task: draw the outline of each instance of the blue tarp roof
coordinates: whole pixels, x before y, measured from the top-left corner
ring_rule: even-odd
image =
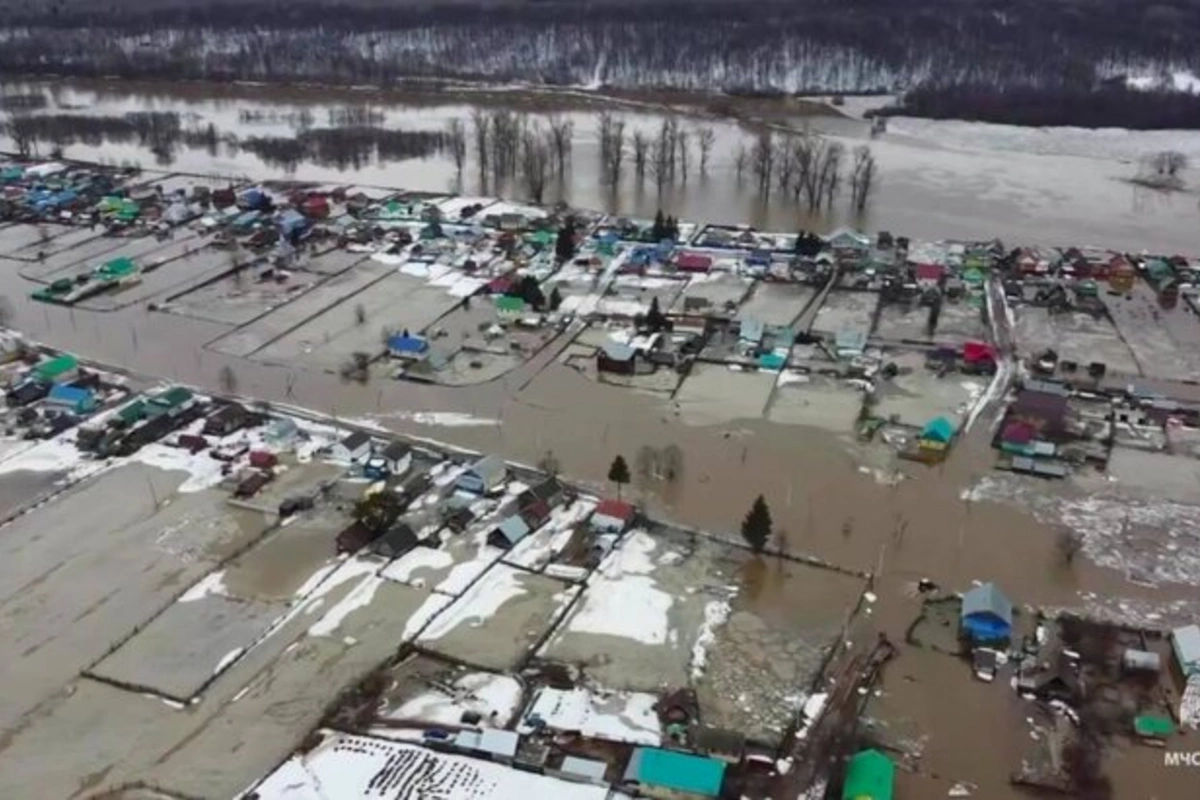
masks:
[[[424,338],[415,336],[394,335],[389,338],[387,343],[389,350],[396,352],[407,353],[420,353],[428,346],[427,342]]]
[[[1012,622],[1013,607],[1012,603],[1004,593],[993,583],[988,582],[963,594],[961,615],[963,619],[977,614],[986,613],[994,615],[1010,626]]]

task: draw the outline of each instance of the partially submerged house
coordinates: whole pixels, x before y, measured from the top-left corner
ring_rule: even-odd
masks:
[[[604,343],[597,351],[597,371],[606,373],[631,375],[637,373],[638,353],[634,348],[626,344],[610,341]]]
[[[500,488],[507,478],[507,468],[503,460],[496,456],[490,455],[477,461],[458,478],[456,485],[458,489],[475,494],[488,494]]]
[[[1039,438],[1050,439],[1060,437],[1065,433],[1068,404],[1068,395],[1043,391],[1024,390],[1020,392],[1010,407],[1007,416],[1007,421],[1020,421],[1026,423],[1036,431]]]
[[[1013,604],[1003,592],[993,583],[988,582],[963,594],[960,618],[960,628],[963,635],[973,644],[983,644],[1006,641],[1012,636]]]
[[[329,455],[335,461],[353,464],[364,460],[370,455],[371,447],[370,437],[365,433],[357,431],[349,434],[329,448]]]
[[[671,800],[686,798],[711,798],[720,796],[726,768],[724,761],[671,750],[644,747],[634,749],[623,778],[623,784],[627,787],[636,789],[640,795]]]

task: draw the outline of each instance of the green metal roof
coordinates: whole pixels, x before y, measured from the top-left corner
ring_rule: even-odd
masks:
[[[107,262],[96,270],[96,277],[114,279],[128,276],[136,272],[137,268],[134,262],[129,257],[118,257]]]
[[[503,295],[499,295],[495,301],[497,311],[522,312],[525,308],[525,302],[522,298]]]
[[[726,764],[718,760],[669,750],[646,748],[639,748],[634,755],[636,761],[634,778],[640,783],[669,789],[712,797],[718,796],[721,790]]]
[[[848,763],[842,791],[842,800],[893,800],[895,765],[885,754],[877,750],[871,749],[857,753]]]
[[[176,407],[192,399],[193,395],[191,391],[183,387],[173,387],[156,395],[152,400],[155,404],[171,407]]]
[[[1144,714],[1135,718],[1134,723],[1135,730],[1138,735],[1150,737],[1167,737],[1175,732],[1175,727],[1170,719],[1160,715]]]
[[[37,365],[35,371],[38,376],[44,379],[53,379],[78,367],[78,362],[76,358],[69,354],[64,354]]]
[[[117,413],[118,418],[127,423],[131,423],[139,421],[145,417],[146,413],[146,404],[144,400],[139,398],[120,409]]]

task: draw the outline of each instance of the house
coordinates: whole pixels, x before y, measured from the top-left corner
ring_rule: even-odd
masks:
[[[1000,449],[1005,452],[1021,454],[1027,454],[1036,438],[1037,430],[1027,422],[1016,420],[1006,423],[1001,431],[1000,442]]]
[[[756,318],[746,317],[739,320],[739,337],[738,346],[741,351],[751,354],[761,346],[765,333],[763,323]]]
[[[852,359],[863,356],[867,340],[867,332],[859,329],[846,329],[836,332],[834,341],[836,357],[846,359]]]
[[[520,493],[517,498],[517,507],[523,509],[529,507],[537,501],[541,501],[551,508],[559,506],[565,497],[566,489],[561,482],[552,477]]]
[[[1055,478],[1065,478],[1069,473],[1069,468],[1066,463],[1056,459],[1046,458],[1034,458],[1028,455],[1015,455],[1011,461],[1011,467],[1013,471],[1044,477]],[[1036,448],[1044,446],[1049,443],[1035,442],[1031,447]],[[1052,449],[1046,455],[1053,454]],[[1035,451],[1036,455],[1043,455]]]
[[[519,516],[523,519],[531,532],[536,530],[549,521],[552,511],[550,504],[544,500],[540,499],[535,499],[527,505],[522,505],[518,512]]]
[[[265,433],[265,440],[273,447],[282,449],[289,446],[301,436],[301,432],[295,420],[290,417],[281,417],[270,422]]]
[[[1185,680],[1189,679],[1193,676],[1200,676],[1200,626],[1193,624],[1173,629],[1170,635],[1173,652],[1181,673]]]
[[[411,335],[406,332],[405,333],[389,336],[387,342],[388,354],[394,358],[412,361],[424,359],[429,353],[429,343],[424,337]]]
[[[511,548],[527,536],[532,530],[521,514],[514,514],[501,522],[494,530],[489,533],[487,541],[488,545],[506,550]]]
[[[1117,255],[1108,263],[1108,279],[1110,291],[1120,294],[1124,294],[1131,291],[1137,276],[1136,268],[1122,255]]]
[[[385,468],[393,476],[402,475],[410,468],[412,461],[412,450],[410,446],[400,441],[391,441],[376,455],[383,460]]]
[[[976,374],[992,374],[996,371],[997,363],[994,347],[983,342],[973,341],[967,341],[963,347],[962,358],[964,371]]]
[[[575,756],[567,756],[563,760],[560,770],[561,777],[569,780],[584,781],[599,784],[606,783],[607,762],[599,760],[583,758]]]
[[[340,441],[332,445],[329,450],[330,457],[335,461],[347,463],[354,463],[365,460],[370,454],[371,448],[371,439],[366,433],[356,431],[349,434]]]
[[[63,384],[59,384],[52,387],[46,399],[46,405],[65,410],[78,415],[86,414],[94,410],[97,404],[95,393],[90,389]]]
[[[944,416],[938,416],[925,425],[918,440],[921,448],[929,450],[944,450],[948,448],[955,435],[955,425]]]
[[[226,436],[244,428],[252,426],[258,422],[259,417],[238,403],[231,403],[221,406],[204,421],[203,434],[211,436]]]
[[[894,792],[895,766],[888,756],[876,749],[868,749],[855,754],[847,763],[841,796],[843,800],[892,800]]]
[[[926,263],[916,264],[914,271],[914,279],[920,289],[923,290],[936,287],[941,281],[945,273],[945,268],[939,264]]]
[[[963,594],[960,621],[961,631],[975,644],[1006,641],[1010,637],[1013,617],[1013,604],[995,584],[990,582],[974,588]]]
[[[1009,409],[1008,416],[1009,421],[1021,421],[1027,423],[1037,431],[1040,438],[1053,438],[1065,432],[1068,397],[1059,393],[1040,391],[1032,391],[1027,389],[1020,392]]]
[[[300,212],[293,210],[287,210],[280,215],[277,223],[280,235],[289,241],[295,241],[309,229],[311,222]]]
[[[146,410],[147,417],[152,418],[163,416],[174,418],[180,416],[197,405],[198,401],[191,391],[183,387],[176,386],[165,390],[150,398],[147,403]]]
[[[849,228],[843,227],[836,230],[826,237],[826,242],[835,254],[843,253],[858,256],[864,255],[870,251],[872,243],[871,239],[867,236]]]
[[[371,552],[382,557],[390,559],[398,558],[416,547],[419,543],[417,535],[408,523],[396,522],[376,540],[372,543]]]
[[[32,374],[37,380],[52,383],[67,383],[73,380],[78,374],[78,360],[70,354],[62,354],[39,364],[34,367]]]
[[[6,402],[9,407],[17,407],[26,406],[47,396],[52,387],[50,383],[31,378],[23,381],[10,389],[5,394]]]
[[[705,798],[718,797],[721,793],[726,764],[720,760],[693,755],[677,751],[645,747],[638,747],[633,752],[623,777],[623,784],[627,787],[636,789],[641,795],[659,798]]]
[[[600,502],[592,513],[589,521],[591,529],[598,533],[619,533],[625,531],[632,523],[637,513],[631,504],[622,501],[611,499],[605,499]]]
[[[504,322],[514,322],[521,318],[525,313],[526,309],[526,302],[523,298],[507,295],[500,295],[495,298],[495,306],[497,317]]]
[[[691,273],[708,273],[711,269],[713,264],[713,260],[710,256],[698,253],[686,252],[681,252],[674,258],[674,265],[677,271]]]
[[[456,483],[456,487],[461,490],[476,494],[489,494],[502,486],[507,477],[507,468],[503,460],[496,456],[486,456],[475,463],[459,477]]]
[[[470,729],[461,731],[455,735],[453,742],[455,747],[478,754],[503,763],[509,763],[515,759],[520,740],[520,736],[516,732],[489,728],[480,730]]]
[[[250,466],[258,469],[267,470],[273,469],[278,462],[277,456],[272,452],[264,450],[252,450],[249,454],[248,458]]]
[[[613,341],[607,341],[597,351],[597,371],[602,372],[630,375],[635,374],[637,370],[637,353],[636,349],[626,344]]]

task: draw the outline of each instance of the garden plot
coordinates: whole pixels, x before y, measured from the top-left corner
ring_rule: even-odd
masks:
[[[580,590],[548,577],[537,575],[503,564],[496,564],[489,569],[427,627],[416,642],[422,648],[455,660],[489,669],[506,670],[519,667],[532,647],[539,642]]]
[[[655,708],[659,698],[656,694],[643,692],[616,692],[578,687],[566,690],[544,687],[537,691],[524,712],[516,731],[527,734],[540,730],[542,726],[551,730],[577,734],[585,738],[656,747],[662,743],[662,733],[658,714]]]
[[[499,519],[486,519],[461,534],[451,534],[440,548],[418,547],[389,564],[380,574],[388,580],[416,587],[428,587],[440,593],[454,597],[459,595],[493,564],[500,559],[506,552],[487,544],[488,535],[498,523]]]
[[[1196,381],[1200,379],[1200,357],[1196,354],[1200,345],[1200,326],[1189,299],[1181,300],[1177,306],[1169,310],[1161,307],[1153,290],[1146,283],[1139,282],[1132,293],[1124,298],[1110,302],[1108,308],[1113,320],[1131,351],[1142,375],[1149,377]]]
[[[874,292],[846,291],[835,290],[828,294],[817,313],[812,326],[813,332],[827,336],[831,336],[844,331],[861,331],[865,334],[870,331],[874,312],[879,300],[879,294]]]
[[[569,782],[477,759],[428,750],[417,745],[330,732],[325,741],[309,752],[293,756],[253,790],[258,800],[313,800],[324,797],[351,800],[386,797],[390,800],[417,800],[439,798],[450,800],[513,800],[517,798],[565,800],[606,800],[610,796],[608,787]]]
[[[786,327],[795,322],[816,296],[817,291],[815,287],[801,284],[789,284],[760,281],[755,286],[751,294],[741,305],[738,310],[738,317],[756,319],[766,325]]]
[[[931,341],[927,331],[930,309],[915,302],[907,304],[901,303],[881,303],[877,324],[871,336],[891,342],[900,342],[904,341],[923,342]]]
[[[65,235],[77,229],[70,226],[51,224],[40,225],[14,224],[0,228],[0,251],[7,259],[36,261],[39,247],[45,247],[48,255],[52,247],[53,240],[59,236]]]
[[[103,236],[103,231],[88,226],[63,228],[56,226],[47,229],[47,233],[52,234],[52,238],[46,240],[38,239],[15,251],[6,252],[6,257],[30,261],[43,260]]]
[[[241,326],[293,300],[316,285],[322,279],[314,273],[295,271],[288,273],[286,280],[280,281],[273,278],[257,279],[247,270],[238,275],[228,275],[198,286],[171,299],[168,305],[160,306],[161,310],[215,322]],[[200,271],[218,274],[229,267],[226,255],[215,250],[201,254],[203,261],[195,260],[191,266],[200,263]]]
[[[72,277],[76,274],[99,266],[105,262],[124,254],[126,249],[139,242],[148,242],[160,244],[154,237],[109,237],[105,236],[89,240],[76,246],[22,267],[21,274],[28,279],[48,284],[59,277]],[[0,240],[0,248],[4,244]]]
[[[695,645],[701,636],[707,602],[714,593],[725,595],[733,575],[727,547],[669,532],[635,531],[627,535],[590,576],[583,594],[537,655],[542,660],[580,665],[590,678],[612,689],[651,692],[687,684]]]
[[[391,685],[384,695],[379,716],[381,727],[400,725],[456,726],[463,724],[463,714],[479,714],[481,727],[505,728],[515,718],[520,708],[523,691],[522,683],[513,677],[489,672],[472,671],[422,654],[414,654],[389,670]]]
[[[671,313],[678,314],[688,313],[715,314],[727,313],[732,317],[738,307],[753,289],[754,283],[753,278],[722,272],[714,272],[702,275],[693,275],[670,308]]]
[[[700,425],[719,424],[738,419],[757,419],[762,417],[777,376],[772,372],[759,371],[756,367],[745,368],[714,364],[695,364],[676,394],[677,407],[686,423]]]
[[[941,377],[925,368],[923,353],[888,353],[884,360],[896,364],[903,371],[892,379],[879,381],[876,390],[876,401],[872,409],[873,415],[883,419],[897,418],[900,423],[911,427],[922,428],[937,416],[945,416],[953,421],[965,419],[970,410],[987,390],[990,378],[953,372]]]
[[[766,417],[769,421],[784,424],[809,426],[839,434],[852,433],[861,410],[863,401],[863,391],[843,380],[816,374],[805,374],[787,371],[781,374],[771,395]]]
[[[569,506],[564,506],[553,509],[550,519],[547,523],[518,542],[503,558],[506,563],[539,573],[566,548],[574,536],[576,527],[587,519],[597,505],[595,498],[578,498]]]
[[[981,306],[964,299],[956,302],[943,302],[934,339],[939,342],[958,346],[967,341],[981,341],[986,339],[988,331],[982,317]]]
[[[1045,308],[1022,306],[1016,310],[1016,338],[1022,356],[1035,358],[1048,347],[1054,349],[1061,359],[1073,361],[1084,367],[1095,361],[1104,362],[1110,370],[1131,375],[1139,374],[1138,366],[1133,354],[1109,319],[1079,312],[1052,314]]]

